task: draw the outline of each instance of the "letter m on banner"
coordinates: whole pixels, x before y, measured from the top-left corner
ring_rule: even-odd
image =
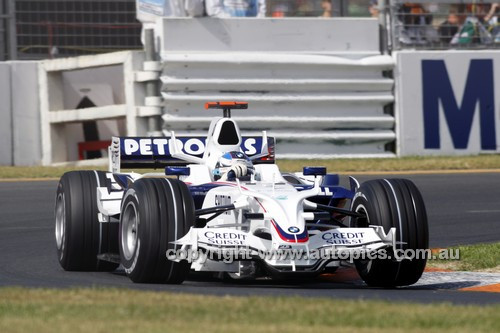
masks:
[[[472,59],[470,63],[462,101],[458,106],[444,60],[422,60],[422,75],[425,149],[440,149],[439,101],[441,103],[453,144],[455,149],[467,149],[477,103],[479,103],[480,137],[482,150],[496,150],[496,137],[495,128],[493,62],[491,59]]]

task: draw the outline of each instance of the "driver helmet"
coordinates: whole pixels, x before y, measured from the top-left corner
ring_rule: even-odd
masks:
[[[254,168],[252,163],[250,159],[243,152],[235,151],[225,153],[219,158],[213,171],[214,179],[217,180],[233,180],[237,178],[241,180],[250,180],[250,175],[254,173]]]

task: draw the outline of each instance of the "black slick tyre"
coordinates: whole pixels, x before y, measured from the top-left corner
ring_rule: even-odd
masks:
[[[118,251],[117,232],[117,223],[102,223],[98,222],[97,186],[104,186],[106,178],[106,173],[101,171],[72,171],[64,174],[61,178],[57,189],[55,211],[55,231],[58,260],[62,268],[68,271],[114,271],[119,264],[98,260],[98,254]]]
[[[126,273],[133,282],[144,283],[162,283],[175,284],[182,283],[190,271],[190,264],[186,261],[175,262],[168,260],[166,255],[168,250],[177,250],[178,246],[171,243],[185,235],[193,225],[195,218],[194,202],[186,185],[179,180],[164,178],[147,178],[138,180],[125,192],[122,202],[120,222],[119,244],[121,261]]]
[[[363,183],[357,191],[352,203],[352,210],[366,215],[366,218],[351,218],[351,227],[368,227],[368,225],[382,226],[387,233],[392,227],[396,227],[396,249],[387,250],[387,255],[392,258],[380,259],[365,259],[354,260],[357,270],[362,279],[370,286],[383,287],[393,287],[411,285],[418,281],[424,270],[427,260],[421,251],[419,258],[407,259],[400,261],[395,260],[395,250],[399,256],[406,250],[428,250],[428,227],[426,210],[421,194],[413,182],[405,179],[379,179]]]

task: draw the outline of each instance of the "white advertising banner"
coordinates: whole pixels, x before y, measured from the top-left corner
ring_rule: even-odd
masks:
[[[484,153],[495,153],[499,151],[500,137],[500,112],[497,93],[500,86],[500,51],[451,51],[403,51],[394,53],[396,64],[395,76],[396,86],[396,113],[398,121],[398,146],[400,156],[417,155],[460,155]]]

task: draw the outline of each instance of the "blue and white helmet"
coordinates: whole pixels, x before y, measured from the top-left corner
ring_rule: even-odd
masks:
[[[254,173],[254,169],[253,165],[251,161],[243,152],[234,151],[224,153],[219,159],[213,171],[213,173],[215,180],[233,180],[236,178],[244,180]]]

